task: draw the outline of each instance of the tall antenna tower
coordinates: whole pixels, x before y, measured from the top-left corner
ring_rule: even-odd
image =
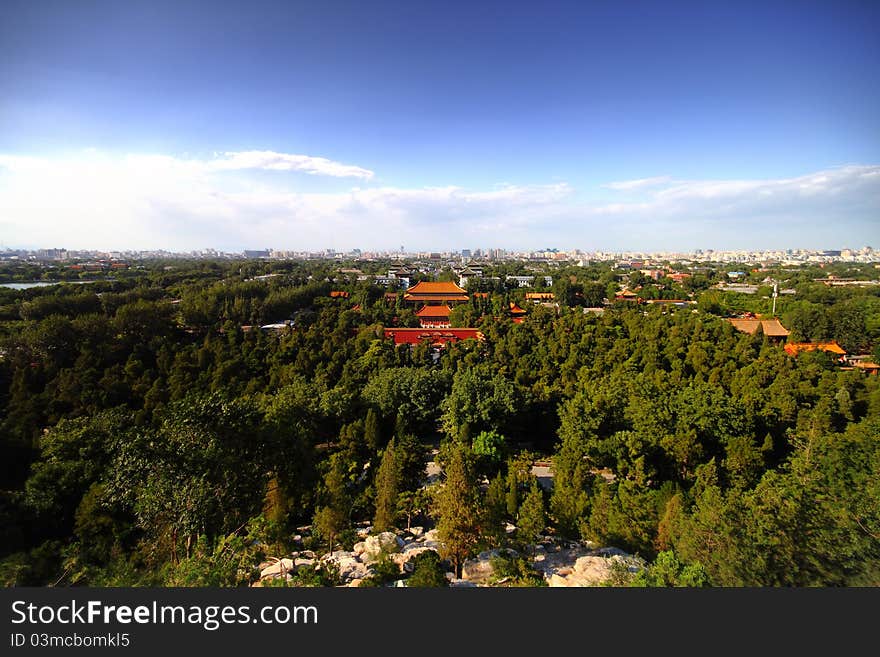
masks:
[[[775,318],[776,312],[776,302],[778,295],[778,283],[774,281],[773,287],[772,300],[773,298],[772,307],[772,313]]]

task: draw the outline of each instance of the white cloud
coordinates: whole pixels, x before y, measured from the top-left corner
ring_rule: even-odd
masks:
[[[612,182],[602,185],[603,188],[619,191],[630,191],[665,184],[671,181],[671,177],[667,176],[660,176],[647,178]]]
[[[504,185],[488,190],[469,190],[453,186],[420,188],[376,187],[324,193],[292,191],[278,181],[257,183],[234,175],[236,169],[268,167],[275,161],[262,155],[236,154],[215,160],[189,160],[160,155],[130,155],[117,157],[92,152],[59,160],[0,155],[0,232],[3,244],[60,245],[70,248],[161,248],[189,249],[210,246],[233,249],[262,245],[296,249],[353,246],[377,247],[405,239],[411,244],[442,241],[451,247],[464,236],[532,225],[546,214],[548,207],[568,197],[572,190],[565,184],[524,186]]]
[[[880,243],[877,218],[880,214],[880,165],[850,165],[792,178],[688,181],[654,177],[652,184],[617,188],[607,202],[584,202],[570,185],[501,185],[485,190],[448,186],[416,188],[363,186],[322,192],[293,191],[283,179],[259,180],[235,173],[243,169],[294,166],[260,152],[229,153],[211,159],[193,160],[160,155],[112,156],[92,151],[68,159],[0,155],[0,242],[5,246],[63,246],[69,248],[164,248],[184,250],[209,247],[231,250],[261,247],[288,249],[394,248],[401,243],[417,250],[490,246],[512,248],[653,249],[792,247],[807,246],[826,247]]]
[[[272,151],[243,151],[224,153],[224,158],[209,161],[205,164],[209,170],[232,170],[255,169],[287,171],[299,171],[314,175],[323,175],[337,177],[352,177],[370,180],[374,176],[374,172],[358,166],[344,164],[324,158],[304,155],[280,153]]]

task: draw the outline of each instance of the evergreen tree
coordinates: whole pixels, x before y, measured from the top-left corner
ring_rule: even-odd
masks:
[[[490,482],[484,498],[483,511],[484,518],[483,523],[484,538],[491,544],[500,546],[505,536],[505,526],[507,514],[505,478],[499,473]]]
[[[439,555],[433,550],[428,550],[417,555],[413,560],[414,569],[412,574],[406,583],[408,587],[443,587],[448,586],[448,581],[441,565]]]
[[[376,494],[375,513],[373,521],[373,527],[376,533],[393,529],[397,516],[398,494],[399,490],[399,470],[396,458],[395,442],[393,438],[384,451],[379,469],[376,478]]]
[[[367,413],[365,421],[364,434],[364,439],[367,446],[374,454],[380,449],[382,444],[381,427],[378,415],[373,408],[370,408]]]
[[[525,544],[535,543],[543,534],[546,527],[546,518],[543,493],[537,481],[533,480],[530,490],[523,501],[517,516],[517,537]]]
[[[480,533],[477,488],[472,460],[469,448],[459,444],[454,444],[446,469],[446,480],[439,492],[436,507],[438,537],[443,547],[441,554],[452,561],[455,569],[456,577],[461,577],[462,562],[472,554],[478,542]]]

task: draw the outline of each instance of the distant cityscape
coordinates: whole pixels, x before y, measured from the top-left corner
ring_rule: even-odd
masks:
[[[838,262],[869,263],[880,262],[880,252],[871,247],[816,250],[801,249],[735,250],[698,249],[690,252],[600,251],[564,250],[549,248],[527,251],[516,251],[497,248],[464,249],[452,251],[406,251],[402,245],[399,250],[365,251],[358,249],[339,251],[328,249],[317,251],[282,250],[269,248],[258,250],[245,249],[235,252],[223,251],[212,248],[188,251],[150,250],[70,250],[63,248],[0,250],[0,262],[14,262],[51,263],[87,261],[119,262],[162,259],[210,259],[233,260],[240,259],[295,260],[422,260],[456,262],[530,261],[584,266],[590,262],[616,261],[669,262],[773,263],[783,265]]]
[[[591,262],[635,261],[640,263],[663,262],[688,264],[695,262],[752,263],[788,265],[839,262],[865,263],[880,262],[880,252],[871,247],[814,250],[808,249],[772,249],[759,251],[698,249],[690,252],[602,251],[563,250],[548,248],[531,251],[516,251],[494,248],[447,251],[406,251],[402,245],[398,251],[363,251],[358,248],[340,252],[330,248],[319,251],[303,251],[272,249],[245,249],[233,252],[209,248],[190,251],[169,251],[164,249],[135,251],[70,250],[62,248],[40,249],[7,249],[0,251],[0,262],[56,263],[90,261],[108,263],[163,259],[246,260],[260,259],[267,260],[423,260],[455,263],[480,262],[526,261],[585,266]]]

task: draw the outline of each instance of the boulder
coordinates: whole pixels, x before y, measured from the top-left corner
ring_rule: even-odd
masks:
[[[466,560],[462,566],[462,579],[472,581],[484,581],[489,579],[494,573],[494,568],[492,564],[492,559],[502,556],[508,556],[515,557],[519,554],[512,550],[497,549],[480,552],[475,559]]]
[[[422,541],[418,542],[408,543],[403,546],[402,550],[403,552],[418,551],[422,551],[425,549],[432,549],[438,551],[440,550],[440,543],[436,541]]]
[[[420,537],[425,533],[423,527],[418,526],[414,527],[411,527],[407,530],[410,535],[416,538]]]
[[[261,579],[266,578],[273,577],[285,576],[286,574],[295,570],[295,563],[292,559],[284,558],[262,564],[261,565],[261,571],[260,575]]]
[[[571,586],[567,578],[557,574],[553,574],[547,579],[548,587],[566,587]]]
[[[401,571],[411,573],[414,568],[412,561],[420,554],[427,551],[438,551],[433,548],[416,545],[409,549],[407,549],[403,552],[392,555],[392,560],[397,564]]]
[[[439,541],[439,535],[437,529],[432,529],[423,534],[423,536],[419,538],[423,541]]]
[[[594,550],[595,554],[599,556],[606,557],[610,557],[615,556],[626,557],[630,555],[621,549],[614,547],[604,547]]]
[[[551,587],[593,587],[600,586],[610,578],[612,565],[616,562],[623,562],[632,570],[627,560],[623,551],[614,548],[605,552],[614,554],[610,556],[599,556],[594,552],[590,554],[578,556],[572,565],[558,564],[549,569],[545,565],[547,560],[535,563],[536,568],[544,572],[545,579]]]
[[[391,554],[400,552],[405,542],[392,532],[383,532],[377,535],[367,537],[364,543],[364,550],[361,556],[362,560],[368,563],[378,560],[384,554]]]
[[[345,581],[349,581],[355,578],[363,579],[369,576],[369,570],[365,564],[358,560],[354,553],[340,550],[332,553],[323,557],[321,561],[333,563],[338,569],[340,577]]]
[[[360,556],[365,550],[365,542],[361,541],[362,542],[355,543],[352,550],[355,555]]]

